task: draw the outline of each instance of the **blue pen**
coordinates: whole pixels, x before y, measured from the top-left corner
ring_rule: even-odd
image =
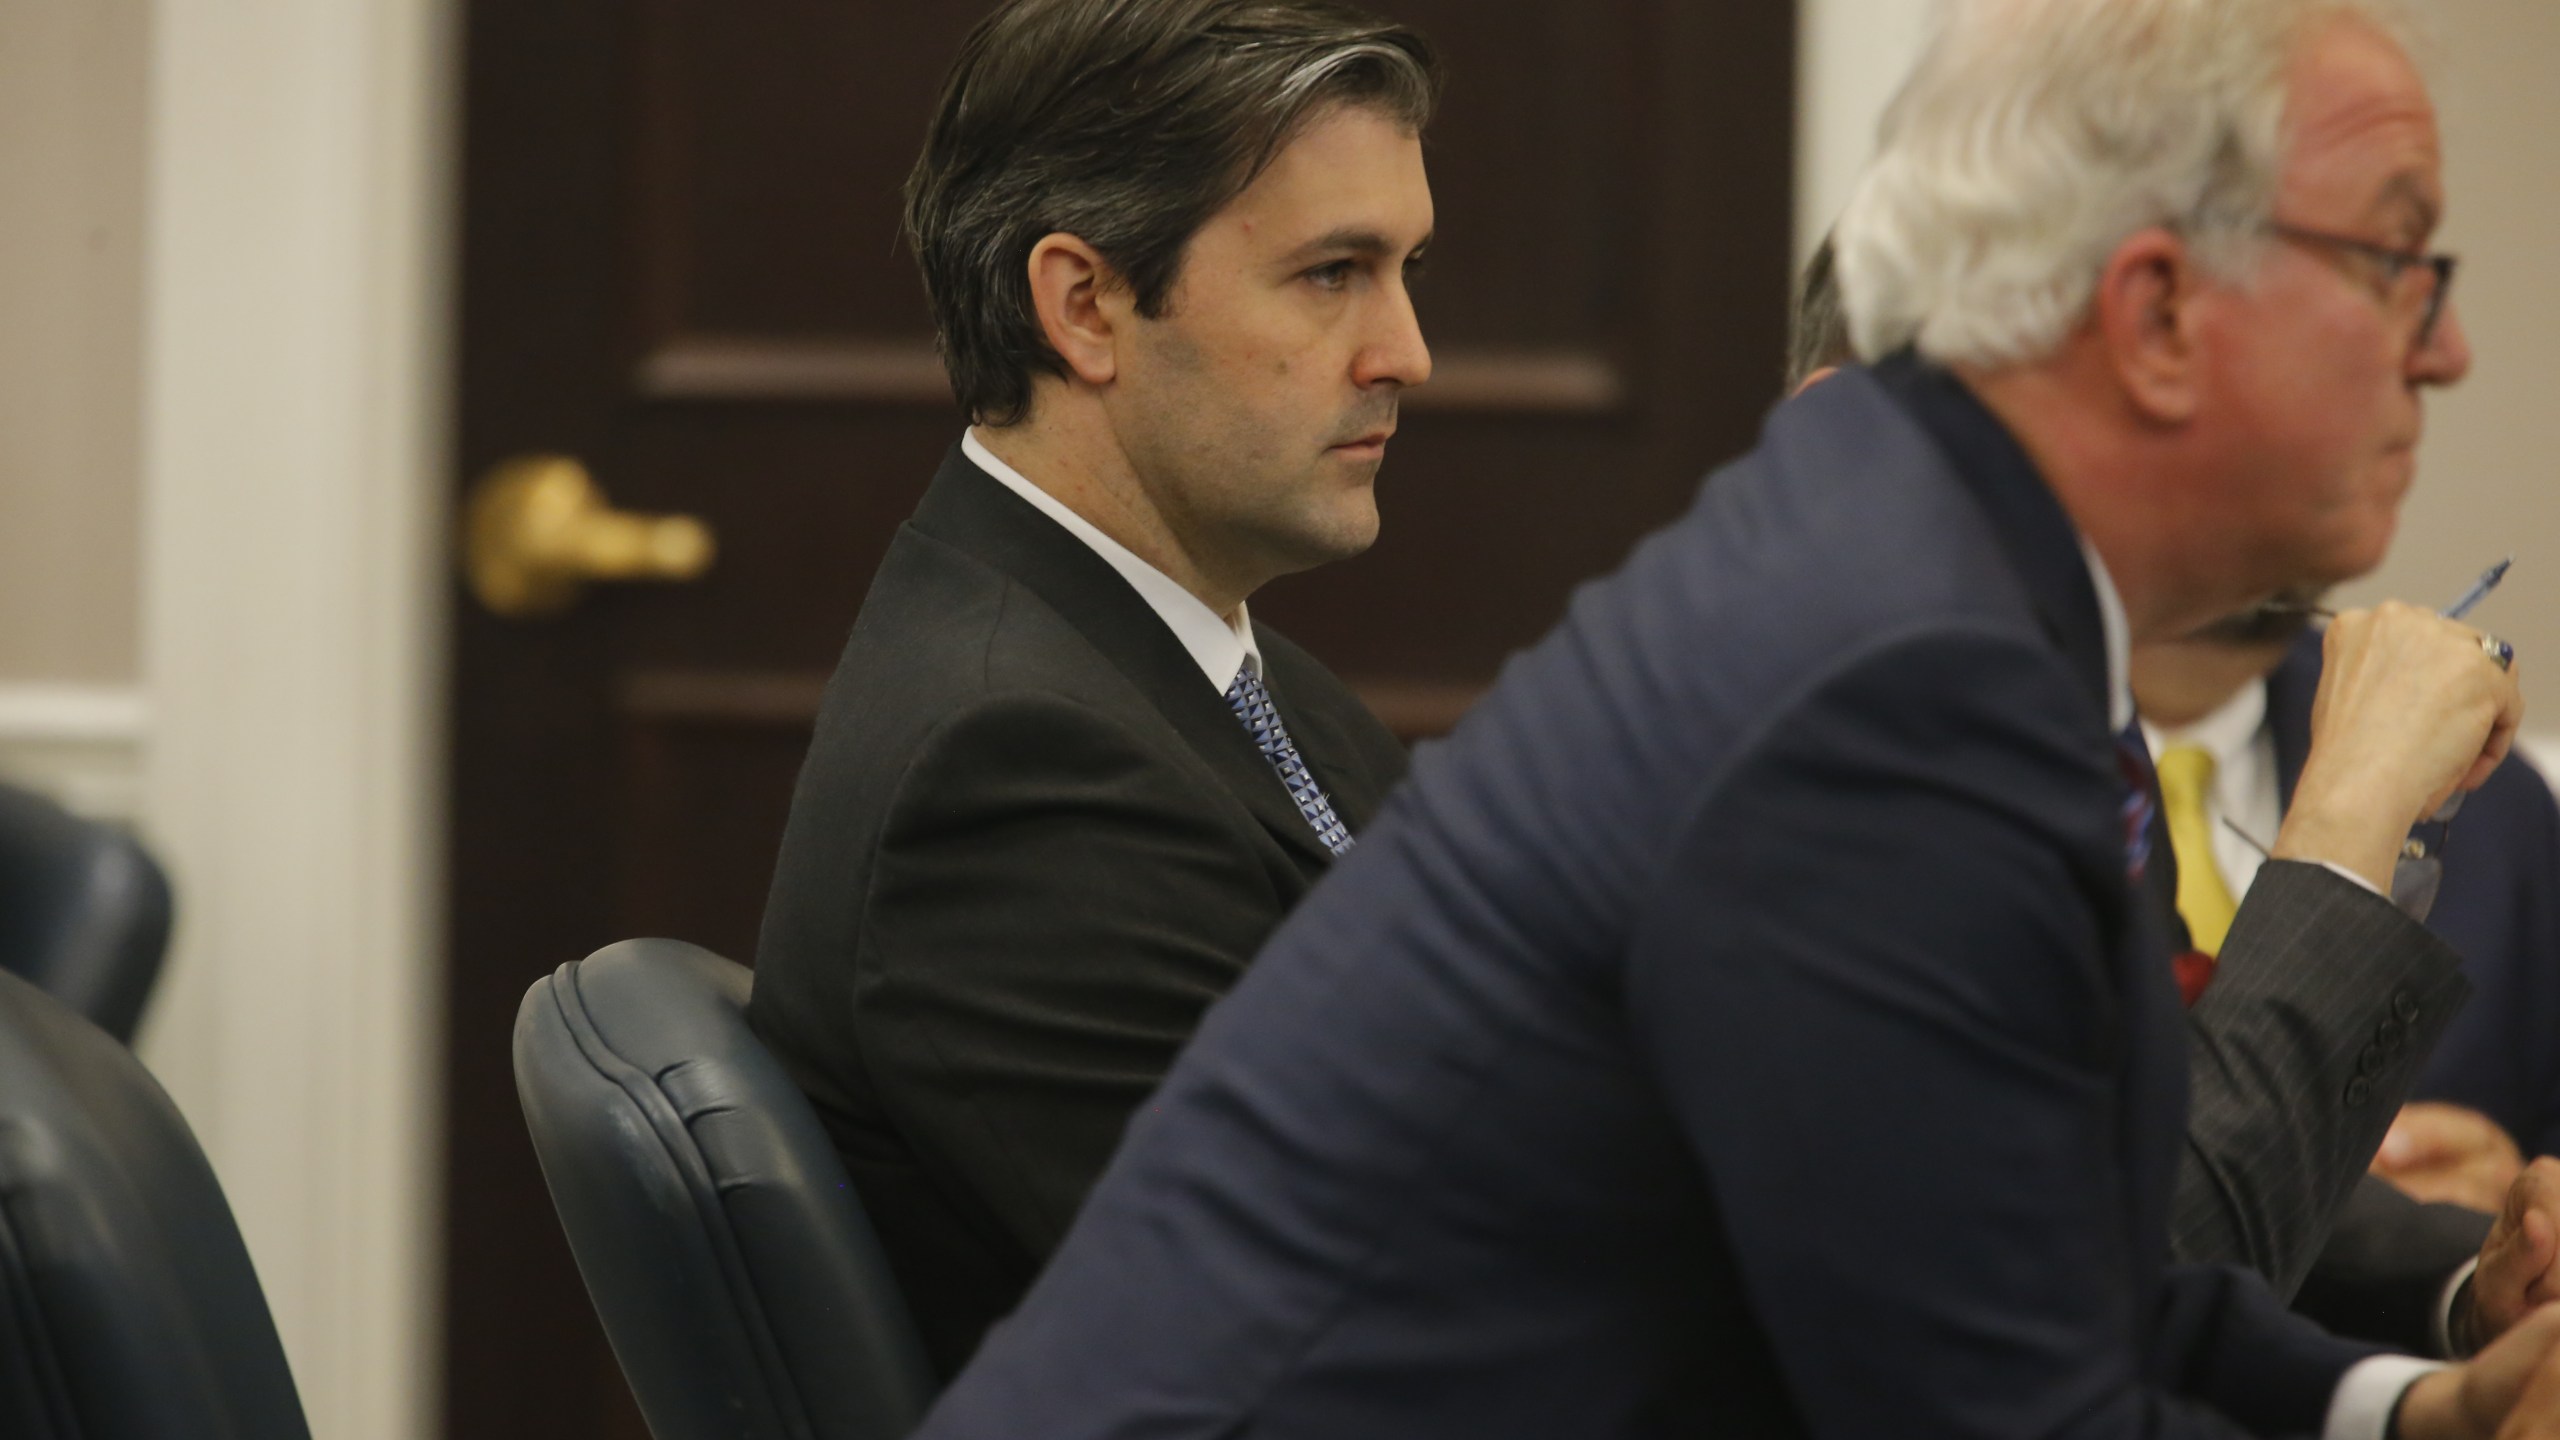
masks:
[[[2488,568],[2474,585],[2459,598],[2441,612],[2444,618],[2460,620],[2487,597],[2500,583],[2514,561],[2510,555]]]

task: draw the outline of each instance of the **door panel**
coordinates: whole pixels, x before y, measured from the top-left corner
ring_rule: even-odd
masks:
[[[878,559],[961,426],[933,352],[922,292],[898,236],[899,191],[948,60],[985,7],[970,0],[471,0],[467,63],[458,497],[496,461],[532,451],[578,455],[624,508],[701,515],[719,536],[718,564],[693,585],[601,587],[550,619],[501,620],[465,600],[457,627],[448,1065],[448,1431],[478,1440],[644,1435],[569,1261],[515,1106],[506,1040],[524,988],[557,964],[634,933],[676,934],[748,960],[789,791],[824,682]],[[1445,731],[1512,650],[1552,625],[1574,583],[1611,568],[1634,538],[1682,508],[1708,465],[1746,447],[1776,384],[1787,288],[1793,6],[1775,3],[1700,6],[1679,0],[1387,0],[1376,7],[1425,27],[1447,54],[1454,83],[1427,150],[1442,234],[1420,302],[1438,373],[1413,396],[1381,482],[1382,540],[1366,557],[1272,585],[1254,607],[1330,663],[1408,736]]]

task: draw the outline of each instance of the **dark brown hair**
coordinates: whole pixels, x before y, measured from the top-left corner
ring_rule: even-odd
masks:
[[[1419,34],[1334,0],[1012,0],[975,28],[950,74],[906,193],[906,233],[922,268],[944,362],[960,405],[978,422],[1007,426],[1029,413],[1034,373],[1066,374],[1041,330],[1029,288],[1028,255],[1050,233],[1071,233],[1097,249],[1149,319],[1165,314],[1190,238],[1249,185],[1318,111],[1339,104],[1376,105],[1418,134],[1436,106],[1442,79],[1437,55]]]
[[[1833,237],[1826,234],[1802,272],[1793,313],[1783,393],[1792,396],[1815,371],[1857,362],[1837,278]]]

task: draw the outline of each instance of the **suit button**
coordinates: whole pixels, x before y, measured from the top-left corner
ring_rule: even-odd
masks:
[[[2388,1056],[2395,1056],[2405,1049],[2408,1028],[2395,1020],[2385,1020],[2377,1027],[2375,1042],[2380,1045]]]
[[[2379,1072],[2387,1059],[2382,1045],[2377,1042],[2368,1044],[2359,1055],[2358,1068],[2360,1075],[2369,1076]]]
[[[2421,1013],[2421,1008],[2417,999],[2410,991],[2403,989],[2393,995],[2391,1003],[2393,1012],[2397,1019],[2404,1023],[2414,1023]]]
[[[2345,1103],[2352,1107],[2364,1105],[2371,1097],[2371,1085],[2368,1079],[2360,1075],[2348,1081],[2344,1094]]]

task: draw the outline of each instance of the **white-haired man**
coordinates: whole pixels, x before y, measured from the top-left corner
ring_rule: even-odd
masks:
[[[1878,164],[1839,230],[1853,328],[1878,365],[1841,374],[1781,409],[1763,442],[1514,666],[1450,742],[1426,753],[1352,856],[1295,912],[1175,1066],[1032,1293],[945,1397],[922,1436],[1889,1436],[2526,1435],[2560,1428],[2560,1307],[2527,1318],[2471,1363],[2441,1370],[2346,1344],[2283,1312],[2253,1275],[2167,1263],[2187,1077],[2181,1006],[2140,891],[2143,777],[2119,768],[2127,639],[2179,633],[2285,588],[2353,575],[2378,560],[2409,477],[2420,387],[2456,380],[2468,362],[2438,268],[2413,260],[2441,202],[2432,110],[2381,5],[2326,0],[1961,0],[1896,107]],[[2502,757],[2521,710],[2502,650],[2434,615],[2393,607],[2340,619],[2323,702],[2321,806],[2289,815],[2277,846],[2341,941],[2407,924],[2378,894],[2409,823]],[[2442,696],[2418,734],[2380,688]],[[2442,1023],[2416,993],[2390,997],[2399,1030]],[[2343,1095],[2364,1061],[2328,1056]]]
[[[2536,971],[2560,925],[2560,895],[2549,892],[2560,813],[2533,766],[2512,756],[2466,803],[2464,864],[2444,867],[2442,824],[2420,825],[2393,885],[2394,898],[2463,956],[2463,980],[2479,994],[2429,1047],[2377,1012],[2399,988],[2443,974],[2448,955],[2401,927],[2361,927],[2371,943],[2339,946],[2319,877],[2281,867],[2259,902],[2277,904],[2283,918],[2235,922],[2263,856],[2255,836],[2275,834],[2308,752],[2321,653],[2309,597],[2290,596],[2180,638],[2132,647],[2128,676],[2159,785],[2145,885],[2182,953],[2174,963],[2212,999],[2190,1007],[2189,1147],[2173,1204],[2172,1254],[2182,1261],[2247,1265],[2305,1314],[2341,1333],[2433,1355],[2471,1354],[2560,1288],[2560,1159],[2526,1165],[2504,1123],[2548,1152],[2560,1146],[2560,1098],[2533,1058],[2547,1052],[2560,1010]],[[1855,362],[1827,237],[1802,274],[1787,372],[1790,393]],[[2351,1105],[2318,1058],[2354,1052],[2380,1044],[2360,1103]],[[2368,1150],[2375,1113],[2412,1093],[2429,1097],[2400,1111],[2378,1156]],[[2417,901],[2437,887],[2417,882],[2427,872],[2451,881],[2442,906]],[[2211,988],[2217,967],[2246,983]],[[2444,697],[2414,692],[2405,701],[2430,708]]]

